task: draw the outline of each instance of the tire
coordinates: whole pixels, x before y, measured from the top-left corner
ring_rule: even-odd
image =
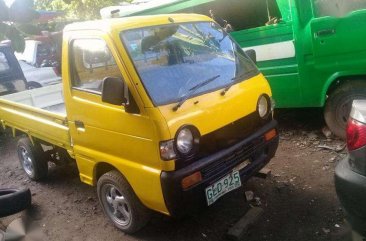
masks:
[[[133,233],[139,230],[146,225],[150,218],[150,211],[142,204],[133,191],[131,187],[122,175],[117,171],[113,170],[101,176],[97,184],[97,190],[99,201],[103,210],[106,215],[113,223],[116,227],[126,233]]]
[[[330,94],[326,103],[324,111],[324,115],[325,121],[330,130],[337,136],[345,139],[346,135],[346,128],[348,119],[351,109],[353,100],[358,99],[366,99],[366,80],[364,81],[351,81],[344,84],[340,86]]]
[[[40,88],[42,87],[42,85],[36,82],[31,82],[27,83],[27,89],[31,89]]]
[[[29,189],[20,190],[14,189],[0,189],[0,217],[3,217],[15,214],[28,208],[31,206],[31,193]]]
[[[35,181],[43,180],[47,177],[48,173],[48,166],[47,157],[44,152],[40,144],[36,143],[32,144],[29,138],[26,137],[19,139],[17,146],[18,157],[21,165],[23,169],[29,178]]]

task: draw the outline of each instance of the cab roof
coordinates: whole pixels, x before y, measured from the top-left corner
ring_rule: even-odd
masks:
[[[110,32],[114,30],[118,30],[119,31],[136,28],[140,28],[149,26],[169,24],[174,23],[190,22],[207,21],[212,21],[212,19],[204,15],[192,14],[165,14],[161,15],[139,16],[108,19],[90,21],[73,23],[65,27],[64,31],[96,30],[106,32]]]

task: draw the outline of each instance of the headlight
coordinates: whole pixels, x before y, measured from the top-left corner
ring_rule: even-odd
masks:
[[[175,141],[175,145],[178,152],[183,156],[194,154],[198,148],[199,140],[200,135],[198,131],[195,127],[191,126],[182,126],[178,131],[176,135]]]
[[[182,128],[184,129],[181,129],[177,136],[176,143],[177,149],[180,153],[185,154],[187,154],[191,152],[193,148],[194,142],[193,142],[194,140],[192,132],[187,128]]]
[[[261,95],[258,100],[257,107],[257,111],[260,117],[264,119],[265,118],[267,117],[270,112],[271,109],[269,97],[266,95]]]
[[[166,161],[172,160],[178,158],[183,158],[183,159],[192,157],[196,153],[198,152],[199,146],[200,133],[196,127],[189,125],[185,125],[180,128],[177,132],[174,139],[165,141],[161,141],[159,146],[161,158]]]

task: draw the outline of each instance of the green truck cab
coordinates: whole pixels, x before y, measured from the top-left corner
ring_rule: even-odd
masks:
[[[324,108],[324,118],[331,131],[338,136],[344,137],[346,124],[353,99],[366,97],[366,46],[363,42],[366,37],[366,0],[261,0],[255,1],[247,0],[171,0],[158,3],[153,1],[148,3],[131,6],[115,7],[109,7],[101,10],[102,17],[121,17],[133,15],[138,15],[180,12],[191,12],[211,15],[219,23],[226,26],[230,33],[244,50],[254,49],[257,57],[257,65],[267,78],[271,86],[277,108],[289,108],[320,107]]]

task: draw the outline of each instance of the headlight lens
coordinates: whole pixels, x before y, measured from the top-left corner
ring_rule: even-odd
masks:
[[[270,107],[268,98],[264,95],[261,95],[258,101],[257,108],[258,113],[261,118],[266,118],[270,111]]]
[[[176,147],[179,152],[184,155],[188,154],[189,153],[193,150],[194,144],[194,138],[193,134],[191,130],[187,128],[184,128],[180,130],[176,138]]]

